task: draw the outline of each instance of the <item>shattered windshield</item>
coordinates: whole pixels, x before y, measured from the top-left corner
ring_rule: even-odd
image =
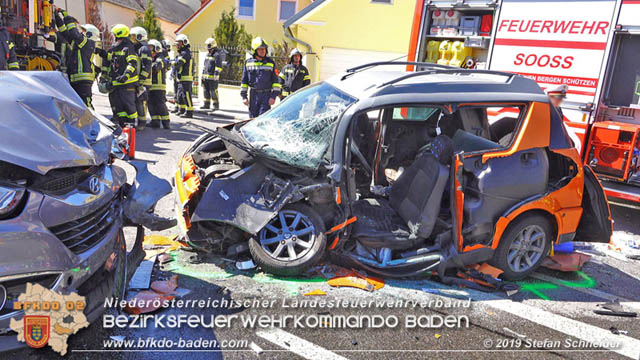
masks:
[[[298,91],[284,102],[241,128],[242,135],[254,148],[285,163],[298,167],[316,169],[321,163],[323,156],[331,142],[333,133],[339,117],[347,107],[357,100],[339,91],[327,83],[322,84]]]

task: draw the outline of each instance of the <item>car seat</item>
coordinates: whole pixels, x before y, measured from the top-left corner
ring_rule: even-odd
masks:
[[[425,153],[418,155],[412,164],[404,171],[391,188],[389,195],[389,200],[382,198],[373,198],[356,201],[353,206],[354,215],[358,218],[353,227],[352,236],[365,246],[372,248],[406,249],[429,237],[433,230],[440,208],[443,193],[447,184],[453,155],[453,142],[448,136],[440,135],[433,140],[430,153]]]

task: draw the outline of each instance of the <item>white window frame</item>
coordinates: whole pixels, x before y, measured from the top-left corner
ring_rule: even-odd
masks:
[[[379,0],[378,1],[370,0],[370,3],[375,4],[389,5],[393,5],[394,4],[394,0],[382,0],[386,2],[383,2]]]
[[[236,0],[236,14],[235,14],[237,19],[246,20],[254,20],[256,19],[257,5],[258,0],[253,0],[253,12],[252,16],[250,16],[240,15],[239,11],[240,5],[240,0]]]
[[[295,2],[295,9],[294,16],[298,11],[298,0],[278,0],[277,9],[277,21],[281,23],[283,23],[287,21],[289,19],[286,19],[282,20],[280,16],[281,10],[281,4],[283,1],[288,2]]]

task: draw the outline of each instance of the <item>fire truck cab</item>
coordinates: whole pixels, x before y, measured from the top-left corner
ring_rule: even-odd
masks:
[[[640,60],[640,1],[634,0],[488,0],[417,0],[408,57],[409,61],[432,62],[449,66],[507,71],[520,74],[533,79],[544,89],[564,84],[568,85],[567,97],[562,106],[565,126],[584,162],[590,165],[599,176],[609,200],[640,206]],[[492,114],[490,121],[499,121],[511,117],[507,107],[503,112]]]

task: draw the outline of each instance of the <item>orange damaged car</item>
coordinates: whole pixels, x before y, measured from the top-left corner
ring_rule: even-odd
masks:
[[[184,152],[175,175],[175,204],[181,230],[194,248],[253,262],[267,272],[290,276],[306,271],[328,255],[332,261],[388,277],[418,276],[429,273],[444,277],[460,268],[487,262],[502,270],[504,279],[521,279],[536,270],[553,245],[573,240],[608,243],[613,232],[610,211],[602,187],[590,169],[584,165],[566,132],[560,116],[536,82],[515,74],[490,71],[456,69],[433,64],[393,62],[368,64],[351,69],[326,81],[301,89],[265,114],[252,120],[207,131]],[[416,65],[422,70],[408,73],[401,69],[408,64]]]

